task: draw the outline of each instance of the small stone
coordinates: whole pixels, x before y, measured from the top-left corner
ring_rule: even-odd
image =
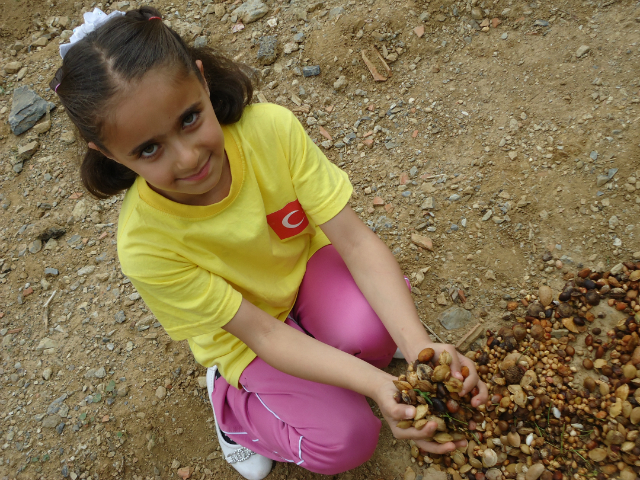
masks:
[[[264,36],[259,39],[259,46],[257,54],[257,58],[258,62],[262,65],[270,65],[276,61],[277,57],[278,38],[275,36]]]
[[[29,244],[29,249],[30,253],[34,254],[39,252],[42,248],[42,244],[41,240],[37,239],[35,240]]]
[[[345,9],[342,7],[335,7],[330,10],[329,13],[328,17],[330,20],[335,18],[336,17],[345,13]]]
[[[42,427],[45,428],[56,428],[56,427],[61,421],[61,417],[56,414],[46,416],[42,422]]]
[[[61,142],[67,145],[73,144],[76,140],[74,133],[71,131],[64,131],[60,136],[60,138]]]
[[[36,350],[42,350],[47,349],[58,348],[58,344],[54,341],[48,338],[48,337],[44,337],[39,343],[36,348]]]
[[[347,86],[348,82],[346,76],[343,75],[338,78],[339,79],[335,81],[333,85],[334,89],[339,91],[343,89]]]
[[[298,44],[294,42],[289,42],[284,45],[283,50],[286,55],[290,54],[298,50],[299,48]]]
[[[478,7],[473,7],[471,11],[471,15],[474,20],[482,20],[484,16],[482,10]]]
[[[77,273],[78,276],[85,276],[90,274],[94,272],[96,268],[94,265],[87,265],[78,270]]]
[[[203,48],[207,46],[208,41],[206,36],[199,36],[195,39],[194,43],[194,47],[197,48]]]
[[[7,63],[4,67],[5,72],[8,74],[14,74],[18,72],[22,67],[22,63],[17,61],[13,62],[11,62]]]
[[[433,244],[432,240],[428,237],[420,235],[414,233],[414,234],[411,235],[411,239],[412,243],[429,251],[433,251]]]
[[[435,205],[435,201],[433,197],[427,197],[421,205],[420,208],[424,210],[427,209],[435,209],[436,203]]]
[[[179,468],[181,464],[180,463],[177,459],[175,459],[172,461],[171,468],[173,469],[177,469]]]
[[[48,368],[45,368],[42,374],[43,379],[48,381],[50,379],[52,372],[52,368],[50,367],[46,367]]]
[[[436,300],[438,304],[444,306],[448,305],[448,304],[445,293],[444,292],[440,292],[442,293],[438,294]]]
[[[164,399],[166,395],[167,392],[165,387],[163,386],[159,386],[156,390],[155,394],[158,399]]]
[[[491,270],[487,270],[485,273],[485,279],[496,281],[497,280],[496,277],[495,273]]]
[[[303,76],[305,77],[316,76],[320,75],[321,72],[319,64],[315,66],[306,66],[302,68]]]
[[[190,478],[193,471],[194,470],[190,467],[182,467],[177,470],[177,475],[184,480],[188,479]]]
[[[46,114],[47,110],[55,109],[55,104],[46,101],[39,96],[33,91],[26,87],[22,86],[15,89],[13,93],[13,102],[11,111],[8,119],[12,131],[14,135],[20,135],[31,128]]]
[[[472,319],[472,313],[456,305],[455,305],[439,314],[438,319],[443,327],[450,330],[461,328],[467,326]]]
[[[583,45],[579,47],[576,52],[576,57],[579,58],[583,56],[590,51],[590,47],[586,45]]]
[[[105,367],[100,367],[95,371],[94,376],[97,378],[102,378],[106,377],[107,373],[106,372]]]
[[[59,272],[57,269],[49,267],[46,267],[44,271],[45,276],[56,276],[60,273]]]
[[[115,322],[119,324],[123,323],[126,321],[126,317],[124,311],[120,310],[122,311],[118,311],[115,316]]]
[[[23,145],[25,146],[18,147],[18,153],[17,157],[16,157],[18,161],[23,162],[30,159],[37,151],[39,147],[39,143],[37,141],[33,141]]]
[[[259,0],[249,0],[234,10],[233,12],[238,18],[242,20],[244,24],[248,24],[256,21],[264,16],[268,13],[269,9],[266,5]]]
[[[63,421],[56,426],[56,432],[60,435],[61,435],[66,425]]]

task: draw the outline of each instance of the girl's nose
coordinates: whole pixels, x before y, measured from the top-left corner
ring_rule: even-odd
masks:
[[[191,171],[195,168],[197,168],[199,161],[199,154],[198,149],[188,143],[184,142],[180,144],[177,153],[177,165],[180,170],[187,173],[195,173]]]

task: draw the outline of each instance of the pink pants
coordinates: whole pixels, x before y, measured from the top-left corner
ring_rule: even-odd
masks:
[[[212,400],[220,428],[229,438],[257,453],[277,461],[294,463],[314,473],[335,474],[352,469],[366,462],[374,454],[382,422],[372,413],[365,397],[353,391],[300,379],[281,372],[269,366],[258,357],[244,371],[240,378],[243,390],[232,387],[222,378],[216,379]],[[286,325],[305,331],[320,341],[358,357],[381,369],[388,365],[397,347],[380,320],[360,291],[343,261],[333,246],[329,245],[316,252],[308,263],[306,273],[300,287],[297,301]]]

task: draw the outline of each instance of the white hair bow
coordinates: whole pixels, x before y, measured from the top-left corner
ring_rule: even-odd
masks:
[[[73,34],[70,38],[70,43],[60,45],[59,48],[60,54],[63,59],[64,57],[73,44],[80,40],[112,18],[119,16],[125,15],[125,12],[115,11],[107,15],[98,8],[94,8],[93,12],[87,12],[83,15],[84,19],[84,23],[73,30]]]

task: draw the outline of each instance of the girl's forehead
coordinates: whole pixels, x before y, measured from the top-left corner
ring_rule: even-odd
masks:
[[[182,116],[193,104],[203,100],[204,87],[195,74],[176,74],[171,72],[157,71],[150,71],[138,80],[121,87],[106,119],[104,131],[105,135],[105,143],[112,145],[115,141],[119,144],[145,140],[168,134]]]

